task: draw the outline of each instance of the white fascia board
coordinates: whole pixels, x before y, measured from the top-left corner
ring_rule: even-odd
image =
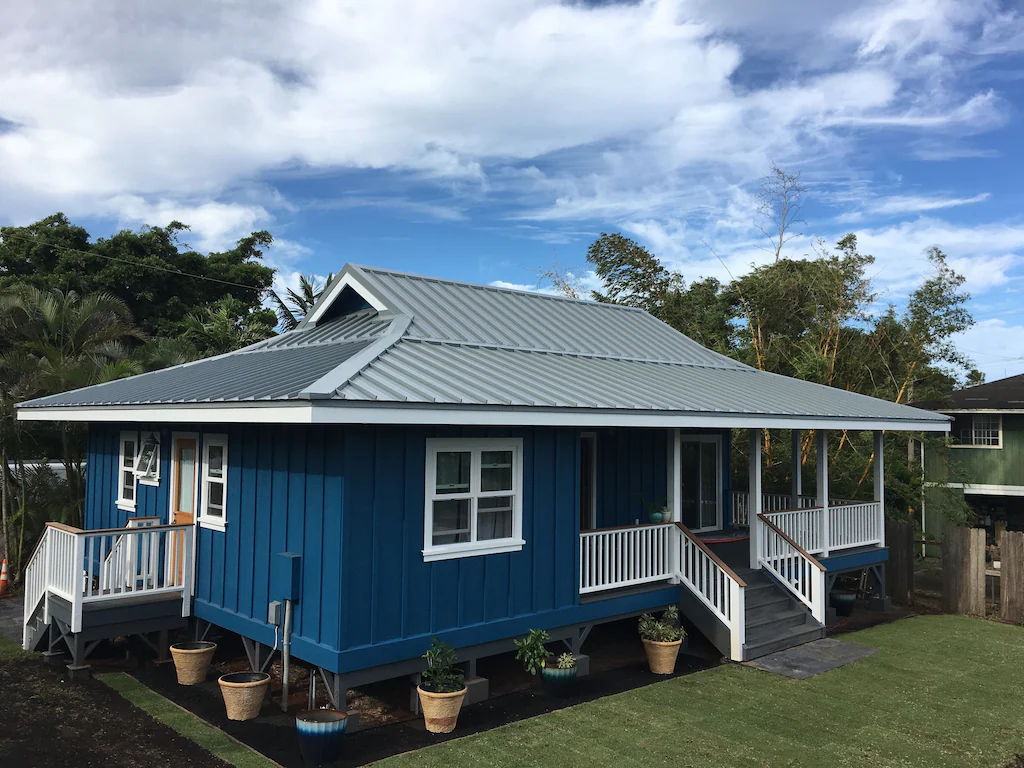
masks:
[[[936,411],[945,414],[1017,414],[1015,415],[1024,414],[1024,409],[1003,409],[981,408],[975,409],[943,409]]]
[[[958,489],[962,489],[965,493],[973,495],[1014,496],[1024,496],[1024,486],[1019,486],[986,484],[944,483],[926,482],[924,487],[945,487]]]
[[[76,408],[61,407],[22,409],[17,410],[19,419],[30,421],[80,421],[111,422],[355,424],[613,427],[755,428],[916,431],[949,432],[949,422],[929,420],[907,420],[742,414],[598,411],[500,407],[492,408],[402,407],[382,404],[330,403],[302,401],[285,404],[242,403],[201,405],[117,406]]]
[[[20,421],[118,422],[191,423],[286,423],[305,424],[312,423],[311,405],[307,400],[293,404],[271,404],[257,403],[213,404],[206,406],[199,404],[180,404],[131,406],[51,407],[23,408],[15,410]]]

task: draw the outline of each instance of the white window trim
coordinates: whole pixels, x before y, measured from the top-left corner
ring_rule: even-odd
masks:
[[[117,465],[117,488],[116,507],[122,511],[135,512],[137,508],[138,486],[138,478],[134,472],[139,442],[139,436],[138,432],[125,430],[119,433],[119,447]],[[131,472],[133,480],[133,499],[127,499],[123,498],[124,481],[123,474],[126,470],[124,463],[126,458],[125,445],[126,440],[132,440],[135,447],[131,456],[132,465]]]
[[[523,496],[523,442],[521,438],[427,438],[426,443],[424,523],[424,547],[422,551],[424,562],[429,562],[466,557],[520,551],[526,542],[522,539]],[[475,535],[477,513],[476,504],[479,498],[489,496],[513,495],[512,538],[434,546],[432,542],[433,526],[433,501],[440,499],[452,498],[452,494],[437,494],[435,486],[436,480],[436,455],[445,452],[472,452],[474,457],[471,461],[470,489],[469,496],[472,500],[470,519],[471,529]],[[507,450],[513,453],[512,491],[481,493],[479,489],[479,455],[481,451]]]
[[[998,436],[997,443],[993,445],[970,443],[972,444],[952,443],[949,447],[959,449],[980,449],[997,450],[1003,448],[1003,422],[1001,413],[995,413],[990,412],[977,415],[990,416],[995,416],[998,424]],[[971,421],[972,441],[974,430],[974,412],[965,415],[971,415]]]
[[[136,458],[135,462],[136,476],[139,484],[150,486],[159,486],[163,446],[158,432],[150,430],[140,433]],[[155,474],[151,475],[138,474],[138,463],[144,443],[151,437],[155,438],[157,445],[155,459],[156,459]]]
[[[200,491],[200,503],[198,520],[200,527],[222,531],[226,530],[229,469],[228,456],[228,437],[224,434],[207,434],[203,436],[202,449]],[[219,480],[223,485],[222,504],[224,514],[220,517],[208,517],[208,497],[207,488],[209,479],[208,468],[209,449],[212,444],[222,447],[223,457],[223,477]]]

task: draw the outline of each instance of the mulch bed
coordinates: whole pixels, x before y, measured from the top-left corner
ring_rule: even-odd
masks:
[[[462,710],[456,731],[448,736],[427,733],[420,718],[409,710],[410,682],[402,679],[381,682],[350,693],[349,705],[360,711],[361,730],[346,737],[345,756],[338,766],[355,766],[493,728],[576,704],[669,679],[651,674],[636,632],[636,618],[596,627],[584,647],[591,659],[591,676],[579,679],[573,696],[555,699],[544,692],[537,680],[526,673],[511,653],[478,661],[478,674],[490,680],[490,699]],[[245,662],[234,657],[218,659],[207,682],[199,686],[177,686],[172,667],[143,666],[133,673],[141,682],[284,766],[301,766],[293,719],[295,711],[305,707],[305,686],[299,683],[300,672],[292,682],[300,688],[290,700],[290,714],[284,714],[279,707],[279,675],[274,678],[275,701],[265,701],[259,718],[246,722],[227,721],[215,674]],[[687,654],[680,656],[673,678],[719,665],[721,656],[701,637],[693,634]]]
[[[153,719],[97,680],[69,681],[64,667],[49,667],[37,658],[18,658],[0,661],[0,689],[3,693],[3,725],[0,729],[0,764],[28,768],[39,766],[100,766],[118,768],[147,768],[151,766],[223,766],[227,765],[193,742]]]

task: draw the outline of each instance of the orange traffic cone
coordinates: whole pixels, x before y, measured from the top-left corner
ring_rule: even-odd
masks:
[[[4,558],[0,567],[0,597],[6,597],[9,591],[9,587],[8,566],[6,558]]]

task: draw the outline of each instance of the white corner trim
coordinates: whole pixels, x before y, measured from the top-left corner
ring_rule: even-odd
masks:
[[[304,319],[303,324],[309,326],[315,326],[318,321],[345,289],[350,287],[364,299],[368,304],[379,312],[390,309],[382,298],[373,292],[351,272],[345,272],[337,279],[308,317]]]

